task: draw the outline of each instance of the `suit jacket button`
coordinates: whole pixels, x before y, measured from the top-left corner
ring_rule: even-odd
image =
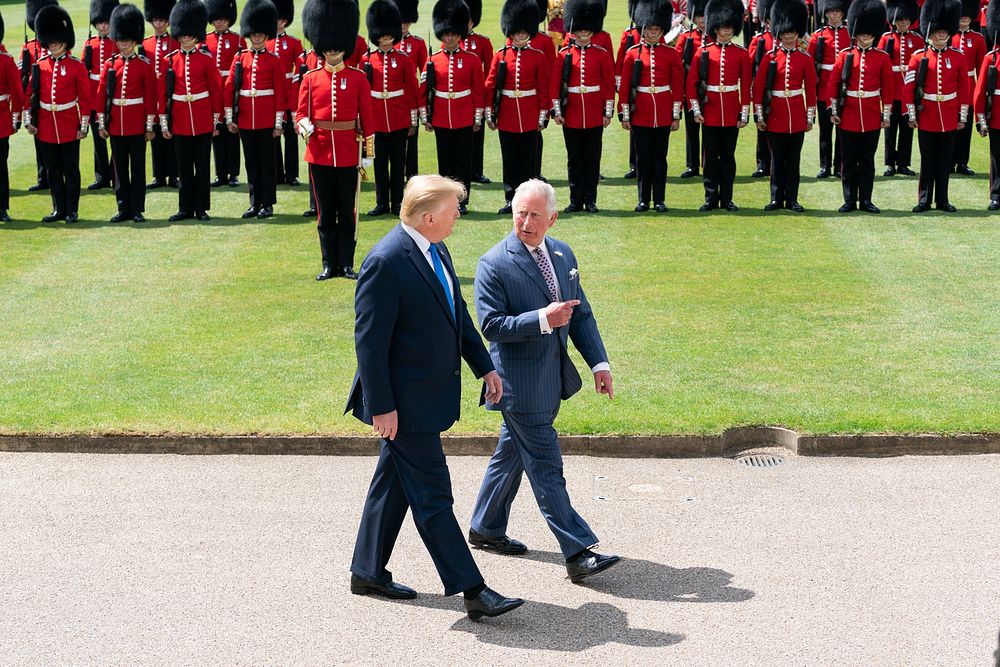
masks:
[[[460,370],[455,370],[454,373],[455,376],[460,376]]]

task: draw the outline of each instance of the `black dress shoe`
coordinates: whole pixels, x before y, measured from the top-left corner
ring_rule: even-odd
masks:
[[[853,202],[847,202],[842,205],[838,210],[839,213],[847,213],[852,212],[857,210],[857,205]]]
[[[237,187],[239,186],[239,182],[237,178],[233,177],[228,180],[227,185],[230,187]]]
[[[497,211],[498,215],[505,215],[512,214],[512,206],[509,202],[508,204],[506,204]]]
[[[631,169],[625,173],[623,177],[625,179],[633,179],[637,178],[637,174],[635,169]]]
[[[797,213],[801,213],[805,211],[804,207],[803,207],[797,202],[787,202],[786,205],[786,209]]]
[[[917,174],[913,170],[908,167],[898,166],[895,172],[900,175],[910,176],[914,176]]]
[[[492,183],[491,179],[480,174],[481,175],[476,175],[472,177],[472,182],[485,185]]]
[[[708,212],[715,209],[718,205],[717,202],[711,201],[706,201],[698,208],[699,212]]]
[[[570,580],[575,583],[606,570],[618,563],[621,559],[616,555],[604,555],[598,554],[587,549],[582,552],[566,563],[567,570]]]
[[[486,550],[494,551],[501,554],[508,555],[519,555],[525,553],[527,549],[526,545],[519,541],[505,536],[494,538],[484,536],[470,529],[468,536],[469,544],[475,547]]]
[[[251,205],[242,215],[242,219],[247,219],[254,218],[257,216],[259,209]]]
[[[99,180],[92,183],[87,186],[87,190],[93,191],[94,190],[109,188],[111,185],[110,181]]]
[[[922,213],[930,210],[930,205],[926,203],[919,203],[910,210],[914,213]]]
[[[406,586],[391,581],[385,584],[375,582],[361,578],[356,575],[352,574],[350,584],[351,593],[357,595],[364,595],[373,594],[392,599],[412,599],[417,597],[416,591]]]
[[[950,213],[956,212],[956,207],[950,203],[947,202],[943,204],[937,204],[935,208],[938,210]]]
[[[34,192],[48,190],[49,186],[47,182],[40,181],[28,187],[28,192]]]
[[[573,213],[578,212],[582,210],[582,205],[571,203],[565,207],[564,210],[565,213]]]
[[[862,201],[860,204],[860,209],[866,212],[874,214],[881,214],[881,209],[875,205],[870,201]]]
[[[328,280],[332,278],[337,277],[338,273],[337,271],[330,267],[324,267],[320,274],[316,276],[316,281],[321,281]]]
[[[11,218],[9,216],[6,210],[0,210],[0,222],[11,222]]]
[[[644,202],[639,202],[634,208],[634,212],[645,212],[649,210],[649,205]]]
[[[76,224],[79,220],[78,213],[73,212],[66,214],[65,220],[66,224]]]
[[[837,169],[833,170],[832,175],[835,178],[840,178],[842,177],[842,173],[840,169]]]
[[[601,181],[606,180],[606,178],[603,174],[599,173],[598,177],[600,182]]]
[[[199,211],[201,212],[196,212],[195,217],[198,221],[208,221],[212,218],[204,211]]]
[[[974,176],[975,172],[968,167],[969,166],[962,164],[964,165],[957,165],[955,169],[955,173],[968,176]]]
[[[687,168],[686,170],[681,173],[680,177],[684,179],[695,177],[699,175],[698,169]]]
[[[316,217],[318,214],[316,209],[314,208],[310,208],[303,212],[302,217]]]
[[[62,212],[58,211],[53,211],[49,215],[42,217],[42,222],[53,222],[63,220],[66,218],[66,214]]]
[[[668,211],[667,206],[662,202],[658,202],[654,204],[654,210],[658,213],[664,213]]]
[[[991,211],[995,211],[1000,210],[1000,200],[991,200],[989,205],[988,206],[988,210]]]
[[[141,213],[138,213],[134,215],[133,220],[134,222],[139,223],[145,222],[146,220],[145,216]]]
[[[340,271],[339,275],[344,278],[351,280],[358,280],[358,274],[354,271],[353,267],[343,267]]]
[[[177,178],[168,178],[167,182],[167,186],[174,189],[178,189],[179,187],[179,182]]]
[[[298,178],[297,177],[293,177],[293,178],[286,179],[286,181],[287,185],[292,186],[298,186],[301,184]]]
[[[514,598],[507,598],[489,588],[485,587],[476,598],[465,600],[465,607],[470,620],[477,620],[484,616],[491,617],[497,617],[519,607],[524,603],[524,599]]]
[[[460,204],[459,207],[459,211],[460,215],[464,215],[468,214],[468,208],[466,204]]]
[[[259,219],[265,219],[273,217],[273,208],[270,206],[263,206],[258,212],[256,217]]]
[[[134,217],[129,213],[120,212],[114,216],[108,221],[111,223],[120,223],[125,222],[132,219]]]
[[[730,200],[721,205],[721,207],[728,211],[733,212],[739,211],[738,206],[734,202]]]
[[[181,221],[186,220],[192,217],[191,214],[184,211],[179,211],[169,217],[167,221],[173,222],[177,222]]]
[[[218,177],[210,183],[210,187],[215,188],[223,186],[227,184],[227,180],[221,177]]]
[[[815,178],[820,179],[830,178],[830,171],[825,168],[821,168],[821,169],[817,174]]]
[[[399,215],[401,211],[401,206],[399,205],[392,205],[390,209],[390,213],[395,216]]]
[[[598,213],[599,211],[598,207],[594,203],[584,204],[584,210],[590,213]]]
[[[768,172],[762,169],[758,169],[751,173],[751,178],[757,179],[758,178],[762,178],[769,175]]]
[[[891,177],[895,176],[896,172],[894,168],[892,167],[887,167],[883,173],[884,178],[885,177]]]
[[[390,210],[387,204],[377,205],[373,208],[368,211],[367,215],[372,217],[384,215],[388,214]]]
[[[164,181],[157,179],[153,179],[146,187],[147,190],[154,190],[165,186],[166,185]]]
[[[763,210],[768,211],[773,211],[781,208],[781,203],[772,200],[767,204],[763,208]]]

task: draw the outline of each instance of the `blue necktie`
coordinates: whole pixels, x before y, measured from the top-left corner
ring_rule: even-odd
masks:
[[[455,318],[454,305],[454,301],[439,253],[435,245],[431,243],[429,250],[436,275],[442,286],[448,302],[451,306],[449,311],[453,318]]]

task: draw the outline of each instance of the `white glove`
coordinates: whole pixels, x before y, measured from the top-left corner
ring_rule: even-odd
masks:
[[[365,157],[366,158],[362,158],[362,166],[366,171],[372,168],[374,163],[373,158],[369,158]]]

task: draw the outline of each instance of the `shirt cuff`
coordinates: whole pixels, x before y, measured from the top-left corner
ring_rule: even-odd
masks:
[[[553,328],[549,324],[544,308],[537,310],[540,328],[542,334],[550,334],[553,332]]]
[[[609,362],[600,362],[591,369],[593,374],[595,374],[602,371],[606,371],[610,372],[610,366]]]

